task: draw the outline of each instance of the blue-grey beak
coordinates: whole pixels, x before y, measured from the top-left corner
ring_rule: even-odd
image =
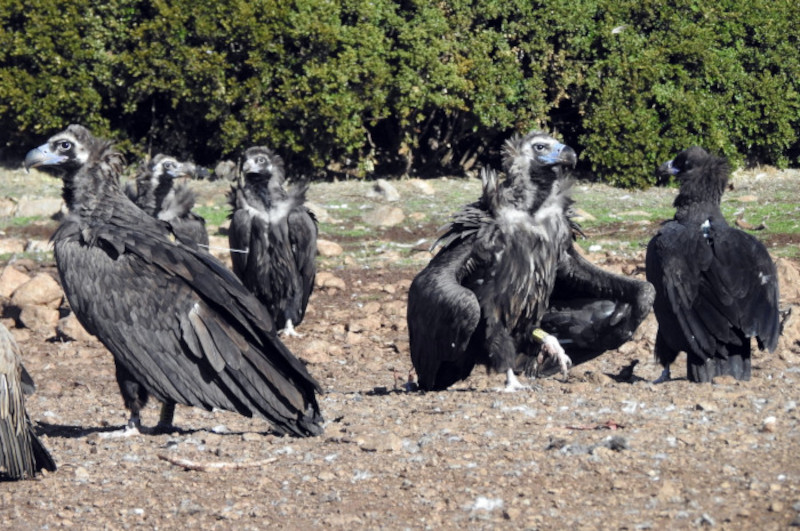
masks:
[[[562,164],[573,167],[577,164],[577,156],[575,151],[570,147],[560,143],[555,145],[553,150],[547,155],[540,157],[540,160],[547,165]]]
[[[671,175],[673,176],[679,174],[679,169],[673,165],[673,160],[669,160],[663,164],[659,167],[659,172],[663,174]]]
[[[26,171],[27,171],[31,168],[42,166],[53,165],[66,161],[66,157],[53,153],[50,149],[48,143],[28,151],[23,164]]]

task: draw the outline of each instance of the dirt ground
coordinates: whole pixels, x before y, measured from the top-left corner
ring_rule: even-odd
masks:
[[[170,434],[105,439],[102,434],[121,427],[127,418],[113,375],[111,355],[97,342],[62,342],[24,330],[15,330],[39,390],[28,400],[28,409],[60,469],[35,480],[0,484],[0,518],[6,529],[78,528],[82,529],[175,528],[229,529],[302,528],[364,529],[478,528],[575,529],[651,529],[713,527],[724,529],[780,529],[800,524],[800,467],[797,456],[800,433],[798,343],[783,338],[777,353],[756,355],[751,382],[721,381],[710,386],[687,383],[681,357],[675,367],[676,380],[659,386],[649,383],[661,370],[651,359],[655,324],[651,317],[630,344],[572,369],[569,379],[543,378],[528,392],[500,393],[503,377],[478,371],[468,380],[443,393],[404,392],[403,385],[410,369],[405,313],[407,287],[418,268],[351,268],[332,271],[346,286],[316,290],[299,339],[286,339],[291,349],[307,361],[326,392],[320,401],[327,423],[323,436],[307,439],[275,437],[264,422],[227,413],[179,407],[175,421],[180,430]],[[640,361],[630,382],[614,378],[632,359]],[[146,425],[156,424],[158,405],[150,403],[142,418]]]
[[[320,260],[320,273],[335,278],[314,292],[305,321],[297,328],[305,337],[286,339],[289,348],[305,361],[326,392],[319,400],[327,422],[323,436],[307,439],[276,437],[264,421],[179,406],[174,422],[181,429],[170,434],[104,439],[104,434],[122,427],[127,419],[114,376],[112,357],[96,340],[64,342],[44,333],[14,328],[38,390],[28,401],[28,411],[60,469],[33,480],[0,484],[0,521],[5,529],[197,529],[414,529],[493,528],[548,529],[781,529],[800,524],[800,390],[800,283],[796,274],[782,278],[782,308],[793,308],[776,353],[755,353],[751,382],[720,380],[705,386],[686,382],[683,356],[673,365],[675,380],[658,386],[650,383],[662,370],[652,359],[655,322],[651,315],[628,345],[572,369],[567,382],[553,376],[536,381],[529,392],[501,393],[504,377],[477,371],[466,381],[442,393],[406,392],[403,387],[411,367],[405,316],[408,285],[425,262],[431,234],[456,206],[473,199],[479,184],[453,180],[436,183],[436,196],[422,196],[406,182],[400,192],[419,203],[405,208],[412,221],[400,229],[386,229],[365,248],[361,216],[365,185],[333,198],[331,185],[314,186],[312,197],[338,219],[321,224],[323,236],[343,244],[345,257]],[[619,237],[622,228],[653,233],[657,224],[637,222],[639,212],[672,202],[669,189],[629,195],[624,191],[605,191],[634,218],[608,228],[594,228],[590,238],[610,249],[602,230]],[[759,173],[732,192],[750,210],[765,202],[750,199],[758,182],[782,187],[770,197],[796,197],[796,177],[761,179]],[[631,253],[605,250],[590,258],[604,267],[642,277],[643,249],[631,246]],[[46,239],[54,226],[47,225],[40,236],[30,227],[6,229],[6,238],[18,231]],[[159,404],[150,404],[143,414],[144,425],[156,424]],[[632,379],[618,377],[621,370],[638,359]],[[578,204],[590,209],[594,190],[589,188]],[[52,259],[33,266],[55,275]],[[447,191],[462,193],[452,204],[442,202]],[[218,187],[209,186],[209,198],[225,196]],[[440,213],[414,218],[415,208]],[[6,181],[31,178],[13,173]],[[748,210],[753,224],[762,219]]]

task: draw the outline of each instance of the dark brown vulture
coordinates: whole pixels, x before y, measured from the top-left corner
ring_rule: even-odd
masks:
[[[576,246],[572,243],[560,260],[554,289],[551,295],[547,311],[542,319],[541,328],[557,337],[575,365],[588,361],[607,351],[616,349],[632,338],[634,332],[651,311],[656,291],[650,283],[603,270],[590,262],[577,251]]]
[[[318,230],[316,219],[308,208],[304,206],[307,185],[295,186],[287,190],[283,186],[285,179],[282,159],[266,147],[251,147],[246,151],[242,167],[244,182],[233,187],[228,198],[232,209],[229,240],[234,271],[242,281],[266,306],[280,330],[288,335],[298,335],[293,328],[302,322],[313,287],[316,273],[316,243]]]
[[[571,203],[566,168],[575,164],[575,152],[543,133],[537,132],[510,140],[505,149],[504,168],[508,179],[497,187],[493,171],[484,171],[484,196],[457,215],[438,243],[441,250],[415,279],[409,291],[408,320],[412,359],[422,390],[443,389],[468,376],[477,362],[507,373],[507,388],[517,387],[514,372],[525,372],[529,376],[558,369],[565,374],[569,365],[585,362],[628,341],[652,308],[654,289],[649,283],[604,271],[587,261],[574,247],[571,235],[579,229],[570,217]],[[538,355],[543,341],[547,356]],[[538,327],[536,340],[531,336]],[[566,355],[556,349],[558,343]],[[542,364],[554,360],[557,364]]]
[[[662,166],[658,171],[675,176],[681,186],[674,202],[676,209],[674,218],[664,223],[647,247],[646,266],[647,279],[657,288],[654,310],[659,326],[655,346],[655,357],[665,368],[658,382],[670,379],[670,365],[681,351],[687,353],[687,377],[692,382],[709,382],[717,375],[730,375],[739,380],[749,380],[751,373],[751,338],[756,337],[759,348],[772,352],[776,348],[780,333],[778,304],[779,290],[776,268],[764,245],[753,236],[728,225],[721,212],[720,205],[730,172],[727,160],[710,154],[700,147],[690,147]]]
[[[148,214],[166,223],[176,238],[186,245],[198,245],[203,249],[208,249],[209,239],[205,226],[205,219],[191,211],[195,203],[195,193],[184,183],[175,183],[175,179],[192,175],[195,171],[195,165],[188,162],[181,162],[168,155],[158,154],[148,162],[141,164],[134,181],[126,183],[124,190],[127,196]]]
[[[120,190],[119,177],[124,161],[110,143],[94,137],[82,126],[72,125],[26,155],[25,165],[60,173],[63,183],[63,196],[69,211],[53,238],[57,266],[69,304],[83,326],[110,350],[115,360],[117,378],[125,404],[131,413],[127,431],[138,432],[140,410],[150,394],[164,403],[159,427],[169,428],[176,403],[205,408],[217,408],[266,419],[280,432],[303,437],[322,433],[322,419],[315,394],[321,389],[302,363],[279,341],[269,312],[224,265],[209,254],[172,240],[165,226],[134,205]]]
[[[566,377],[571,361],[555,338],[538,330],[555,283],[559,260],[571,244],[571,229],[565,213],[569,200],[565,171],[576,164],[575,151],[542,132],[536,131],[522,137],[516,137],[506,143],[504,155],[507,179],[499,184],[493,170],[483,170],[483,197],[455,215],[447,231],[437,242],[441,249],[416,277],[409,288],[408,315],[411,355],[420,388],[427,390],[441,390],[468,376],[477,363],[506,375],[506,390],[522,388],[514,372],[534,375],[545,357],[553,358]]]
[[[0,480],[14,480],[31,478],[40,470],[56,471],[56,463],[36,435],[25,409],[23,369],[18,345],[6,327],[0,324]],[[28,385],[32,388],[32,381],[28,375]]]

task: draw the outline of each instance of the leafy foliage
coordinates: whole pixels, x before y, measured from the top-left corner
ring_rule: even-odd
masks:
[[[67,123],[80,122],[121,142],[136,158],[163,150],[210,165],[222,157],[234,157],[251,144],[276,146],[295,172],[351,175],[456,172],[496,161],[501,144],[511,133],[539,127],[555,131],[580,151],[583,168],[606,182],[631,188],[653,183],[653,168],[686,146],[697,143],[740,162],[786,165],[798,162],[800,118],[799,4],[758,0],[678,0],[667,6],[655,0],[454,0],[433,3],[421,0],[221,0],[213,3],[184,0],[111,0],[79,3],[32,0],[26,3],[2,2],[0,14],[0,146],[20,152]]]

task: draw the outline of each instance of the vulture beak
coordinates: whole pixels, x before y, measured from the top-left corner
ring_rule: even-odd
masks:
[[[28,151],[23,163],[26,173],[31,168],[35,168],[41,166],[57,165],[65,161],[66,157],[52,152],[50,149],[48,143]]]
[[[541,157],[540,160],[547,165],[562,165],[574,168],[577,162],[577,156],[575,151],[571,147],[558,143],[553,148],[549,154]]]
[[[670,181],[670,177],[675,176],[680,172],[673,164],[673,160],[669,160],[657,168],[655,172],[656,180],[656,185],[665,185]]]
[[[679,169],[673,165],[673,160],[669,160],[663,164],[658,168],[658,173],[664,175],[674,176],[679,173]]]
[[[252,160],[253,159],[246,159],[242,165],[242,174],[255,173],[256,165]]]
[[[186,162],[180,163],[174,168],[167,171],[168,175],[174,178],[186,177],[190,177],[194,174],[195,170],[195,166],[193,163]]]

